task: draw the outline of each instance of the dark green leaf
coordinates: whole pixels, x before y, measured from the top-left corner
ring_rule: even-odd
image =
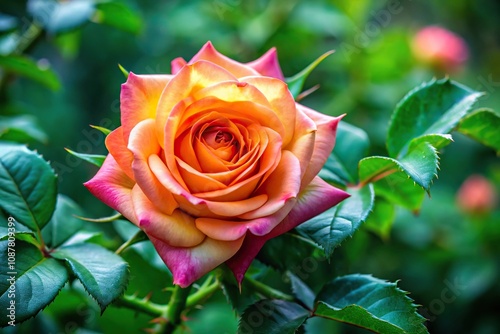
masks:
[[[66,1],[57,3],[46,26],[46,30],[50,33],[55,34],[72,30],[77,28],[88,22],[94,13],[95,12],[94,1],[86,0],[80,0],[76,1]]]
[[[133,11],[129,7],[124,4],[117,2],[112,2],[108,1],[106,2],[100,2],[96,4],[96,14],[93,20],[99,23],[111,26],[130,33],[137,34],[141,31],[142,25],[141,18]]]
[[[376,156],[366,158],[361,160],[359,164],[360,183],[364,184],[376,181],[394,173],[403,172],[417,184],[429,192],[433,178],[437,175],[438,163],[439,163],[436,149],[428,143],[423,141],[417,141],[416,145],[410,145],[409,151],[399,161],[391,158]]]
[[[123,293],[126,287],[128,280],[128,265],[122,258],[100,246],[93,244],[74,244],[76,245],[63,246],[53,253],[53,257],[67,261],[72,271],[79,279],[87,291],[98,303],[102,311],[115,299]]]
[[[364,227],[380,236],[382,239],[387,240],[389,239],[391,228],[395,218],[395,206],[391,203],[380,197],[376,197],[374,208],[364,225]]]
[[[314,245],[308,244],[303,237],[289,232],[267,241],[262,249],[261,249],[256,258],[263,263],[281,271],[285,271],[291,268],[298,267],[296,266],[302,267],[304,259],[311,258],[314,254],[315,249]],[[293,252],[288,252],[287,256],[283,256],[283,249],[293,249]]]
[[[28,115],[20,115],[18,116],[0,116],[0,139],[4,140],[17,142],[22,143],[27,143],[33,141],[37,141],[43,143],[47,143],[47,135],[40,128],[36,123],[36,119],[32,116]]]
[[[77,157],[94,165],[98,167],[101,167],[106,157],[107,156],[101,155],[89,154],[79,153],[71,150],[67,148],[65,148],[66,151],[72,155]]]
[[[299,278],[291,272],[287,272],[286,274],[291,283],[292,291],[295,297],[303,303],[307,308],[312,310],[314,306],[315,295],[313,291]]]
[[[31,244],[17,240],[14,247],[10,246],[8,240],[0,241],[0,251],[3,256],[8,253],[10,247],[15,249],[15,265],[11,264],[3,259],[0,263],[0,308],[4,311],[9,307],[12,300],[15,300],[15,322],[16,324],[36,315],[39,311],[49,304],[56,296],[68,279],[68,274],[66,269],[63,264],[52,258],[44,258],[40,250]],[[9,279],[13,276],[16,276],[15,287],[15,299],[12,298]],[[10,319],[2,315],[0,319],[0,326],[5,326]]]
[[[335,183],[340,179],[342,184],[353,184],[357,183],[358,176],[358,162],[367,154],[369,146],[369,140],[367,134],[361,129],[344,122],[340,122],[338,126],[336,143],[333,151],[330,155],[319,175],[323,179]]]
[[[63,195],[59,194],[57,199],[57,203],[55,211],[49,223],[43,228],[42,233],[43,238],[46,244],[52,248],[56,248],[78,232],[83,227],[83,221],[73,216],[76,215],[82,215],[82,210],[75,202]]]
[[[218,278],[221,284],[222,290],[227,300],[231,305],[234,310],[240,314],[248,307],[252,304],[256,302],[261,299],[252,286],[244,279],[241,284],[241,290],[232,272],[227,268],[223,267],[222,273],[219,278]]]
[[[373,207],[374,193],[372,185],[368,185],[359,189],[351,188],[347,189],[351,196],[339,204],[317,216],[300,225],[296,228],[300,233],[314,241],[324,249],[326,256],[331,256],[333,250],[349,237],[351,237],[361,224],[365,221]]]
[[[398,288],[396,284],[365,275],[354,274],[337,278],[324,286],[317,298],[317,306],[314,315],[351,324],[371,330],[377,333],[390,334],[423,334],[428,332],[423,323],[425,319],[416,312],[416,307],[406,293]]]
[[[38,82],[53,90],[59,89],[61,85],[57,76],[50,68],[40,67],[32,60],[24,56],[15,55],[5,56],[0,55],[0,66],[5,72],[17,74],[33,80]]]
[[[0,156],[0,208],[1,208],[16,219],[16,221],[28,227],[33,231],[37,231],[42,228],[50,219],[55,208],[57,192],[57,182],[55,174],[48,163],[35,153],[29,150],[25,147],[17,147],[19,148],[10,150]]]
[[[458,127],[458,131],[467,135],[481,143],[494,149],[500,155],[500,116],[492,110],[486,109],[479,109],[474,112],[462,120]]]
[[[305,81],[309,75],[323,60],[335,51],[328,51],[319,57],[304,69],[300,72],[290,78],[286,78],[286,82],[290,91],[295,98],[300,94],[304,85]]]
[[[262,300],[251,306],[245,310],[240,319],[238,329],[238,333],[268,334],[272,333],[281,334],[295,333],[304,323],[309,316],[309,312],[301,306],[295,303],[279,300]]]
[[[442,79],[425,83],[408,93],[398,104],[393,114],[389,127],[387,141],[388,150],[391,157],[403,156],[408,148],[412,139],[417,138],[423,135],[436,134],[446,134],[450,132],[470,110],[473,105],[482,94],[459,84],[448,79]]]

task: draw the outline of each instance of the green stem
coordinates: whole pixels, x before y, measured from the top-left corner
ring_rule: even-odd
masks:
[[[149,301],[149,298],[142,298],[140,299],[134,296],[125,295],[115,301],[114,304],[118,306],[124,307],[138,311],[156,317],[160,317],[164,313],[165,313],[169,306],[164,305],[160,305]]]
[[[187,299],[190,291],[191,286],[186,288],[182,288],[179,286],[175,286],[174,290],[169,302],[168,307],[165,311],[162,316],[166,319],[168,319],[166,323],[159,323],[158,326],[154,329],[154,333],[158,333],[162,332],[166,334],[173,333],[176,328],[182,323],[181,315],[184,310],[186,306]]]
[[[254,287],[256,291],[260,293],[266,297],[272,299],[279,299],[287,301],[293,301],[296,299],[292,296],[284,293],[271,287],[248,276],[244,278],[246,282]]]
[[[210,275],[207,279],[199,289],[188,297],[186,303],[187,309],[197,305],[202,301],[209,297],[218,290],[220,286],[220,282],[216,281],[212,283],[214,276]]]

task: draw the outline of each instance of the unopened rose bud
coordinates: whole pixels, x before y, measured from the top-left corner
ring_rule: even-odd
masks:
[[[414,56],[420,61],[441,71],[448,72],[455,72],[464,64],[468,57],[468,48],[464,40],[456,34],[448,30],[438,26],[429,26],[420,30],[413,39],[412,46]]]
[[[457,197],[458,204],[461,209],[467,213],[478,214],[489,212],[495,207],[497,195],[494,187],[489,180],[479,175],[472,175],[464,181],[458,192]]]

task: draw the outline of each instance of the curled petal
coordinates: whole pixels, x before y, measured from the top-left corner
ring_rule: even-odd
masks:
[[[123,135],[123,127],[120,126],[108,135],[105,140],[105,144],[110,154],[114,157],[116,162],[129,178],[134,179],[132,168],[133,156],[132,151],[128,150]]]
[[[316,176],[311,183],[300,193],[296,203],[286,217],[269,233],[263,236],[258,236],[248,233],[242,246],[238,253],[226,262],[233,272],[238,282],[242,281],[245,273],[253,260],[267,240],[278,236],[289,231],[304,222],[319,214],[350,196],[347,193],[330,185]]]
[[[284,81],[285,79],[278,61],[277,52],[274,47],[269,50],[263,55],[259,58],[253,61],[245,64],[258,72],[262,75],[276,78],[280,80]]]
[[[196,228],[194,218],[178,209],[174,210],[171,215],[167,215],[160,211],[146,196],[137,184],[132,190],[132,199],[139,226],[146,234],[154,237],[175,247],[192,247],[201,243],[206,236]]]
[[[154,205],[168,215],[169,215],[179,206],[170,192],[164,188],[151,170],[148,160],[151,155],[155,155],[159,153],[160,149],[155,133],[155,124],[153,119],[146,119],[136,125],[130,135],[130,139],[128,149],[134,154],[134,160],[132,164],[132,168],[136,182]]]
[[[150,236],[150,239],[161,257],[173,274],[173,283],[182,287],[187,287],[205,274],[212,270],[233,256],[241,247],[244,237],[231,241],[223,241],[207,238],[200,244],[194,247],[187,248],[179,247],[174,247],[160,240]]]
[[[215,48],[211,42],[207,42],[193,58],[189,62],[190,65],[200,60],[205,60],[211,62],[220,66],[227,70],[236,77],[240,77],[254,75],[259,75],[259,73],[251,67],[238,62],[233,60],[218,52]]]
[[[310,183],[319,172],[325,163],[334,148],[338,123],[339,123],[343,116],[337,117],[333,117],[325,115],[299,104],[299,108],[316,123],[317,128],[314,147],[311,159],[302,180],[302,185],[304,186]]]
[[[171,65],[171,71],[172,75],[174,75],[178,73],[182,67],[186,65],[188,63],[181,57],[179,57],[172,60]]]
[[[123,129],[124,141],[128,142],[129,135],[133,127],[141,121],[148,118],[155,118],[157,110],[157,105],[164,88],[173,76],[169,75],[136,75],[130,72],[126,83],[122,85],[120,98],[121,122]]]
[[[93,195],[112,208],[120,213],[131,221],[137,224],[137,218],[134,212],[131,197],[131,190],[134,186],[135,182],[126,175],[121,169],[112,155],[108,155],[103,164],[95,176],[90,180],[83,184]]]

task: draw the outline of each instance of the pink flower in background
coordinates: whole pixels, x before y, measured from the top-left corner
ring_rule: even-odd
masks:
[[[497,199],[497,194],[494,187],[490,181],[481,175],[472,175],[465,180],[458,191],[457,197],[457,201],[460,208],[467,213],[478,214],[489,212],[494,209]]]
[[[98,173],[85,185],[94,195],[142,229],[149,237],[159,254],[173,274],[175,284],[185,287],[226,261],[240,282],[253,259],[267,240],[284,233],[345,199],[347,194],[321,180],[317,175],[333,148],[339,118],[327,116],[296,103],[286,84],[274,48],[255,61],[245,64],[229,59],[215,50],[211,43],[207,43],[189,62],[177,57],[172,63],[172,75],[138,75],[131,73],[121,91],[121,126],[108,135],[106,142],[109,154]]]
[[[456,34],[444,28],[437,26],[429,26],[420,30],[414,37],[412,43],[413,52],[416,58],[422,62],[435,67],[440,70],[447,72],[453,72],[457,70],[464,64],[468,57],[468,48],[464,40]]]

